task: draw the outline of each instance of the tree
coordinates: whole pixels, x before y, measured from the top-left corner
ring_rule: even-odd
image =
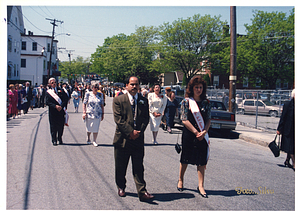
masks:
[[[135,75],[139,77],[141,82],[145,84],[149,82],[152,83],[157,81],[160,70],[157,62],[153,62],[153,57],[157,50],[155,40],[157,33],[157,29],[154,27],[143,27],[136,28],[136,32],[129,36],[122,34],[117,35],[110,38],[105,39],[105,42],[103,46],[98,46],[97,51],[92,55],[91,64],[91,70],[96,73],[102,74],[106,74],[110,75],[111,80],[117,82],[122,82],[131,75]]]
[[[71,80],[77,79],[76,78],[81,75],[85,75],[88,73],[90,64],[89,61],[90,60],[89,58],[85,59],[82,58],[84,57],[79,56],[75,59],[77,60],[73,59],[74,60],[70,62],[72,63],[66,61],[60,62],[59,67],[60,67],[61,75],[62,78],[67,78],[70,84]]]
[[[248,76],[250,83],[255,84],[257,80],[257,78],[261,80],[261,88],[276,88],[276,82],[278,79],[289,82],[290,84],[294,84],[294,10],[292,10],[289,16],[281,12],[271,12],[271,13],[260,11],[254,11],[254,13],[251,25],[245,25],[247,32],[247,39],[243,44],[244,49],[240,49],[246,53],[241,57],[247,58],[248,64],[244,69],[240,70],[242,75]]]
[[[187,82],[203,68],[208,66],[210,59],[210,51],[214,42],[220,40],[222,32],[222,26],[227,23],[220,20],[220,16],[216,17],[217,16],[212,17],[209,15],[201,16],[199,13],[190,18],[185,19],[179,19],[171,24],[165,22],[161,27],[161,44],[166,46],[163,48],[164,62],[167,67],[174,70],[179,70],[183,72]]]

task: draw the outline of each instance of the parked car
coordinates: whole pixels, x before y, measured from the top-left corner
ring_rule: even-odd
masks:
[[[236,127],[235,114],[227,111],[225,106],[222,102],[214,100],[209,100],[211,104],[211,122],[210,129],[224,130],[228,132],[231,130],[235,130]],[[179,104],[178,113],[179,111],[179,116],[177,117],[175,117],[174,122],[182,125],[182,121],[180,119],[180,106]],[[176,96],[177,101],[180,103],[184,98],[185,97]]]
[[[247,99],[245,100],[243,100],[242,104],[239,105],[238,112],[241,114],[256,114],[257,103],[258,105],[258,114],[261,115],[269,115],[272,117],[280,116],[282,107],[281,108],[277,105],[275,105],[271,102],[267,100],[258,100],[258,104],[256,99]]]

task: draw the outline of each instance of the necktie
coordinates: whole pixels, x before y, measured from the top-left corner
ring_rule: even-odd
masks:
[[[132,102],[133,100],[132,105],[131,103],[133,117],[135,117],[135,98],[133,95],[133,99]]]

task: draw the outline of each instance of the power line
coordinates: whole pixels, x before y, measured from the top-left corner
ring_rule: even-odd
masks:
[[[42,30],[37,27],[24,15],[21,10],[17,7],[17,8],[24,18],[31,24],[36,28],[41,31],[46,33],[50,33],[52,32],[47,32],[43,30]]]

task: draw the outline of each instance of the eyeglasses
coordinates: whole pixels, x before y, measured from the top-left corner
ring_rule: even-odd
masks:
[[[56,82],[51,82],[51,84],[56,84]]]

